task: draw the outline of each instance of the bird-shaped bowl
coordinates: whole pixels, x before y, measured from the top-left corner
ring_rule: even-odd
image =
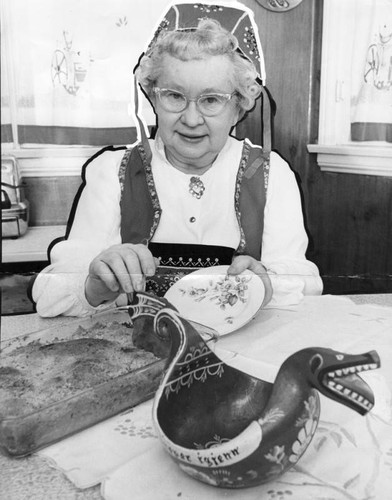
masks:
[[[154,401],[153,418],[158,435],[168,453],[187,474],[210,485],[228,488],[240,488],[258,485],[275,479],[296,464],[307,448],[316,430],[320,413],[320,404],[318,392],[363,414],[367,413],[375,405],[372,390],[357,374],[363,371],[380,367],[379,355],[374,351],[357,355],[346,354],[329,349],[313,347],[300,350],[289,357],[282,365],[273,384],[249,375],[224,363],[212,350],[193,325],[182,317],[163,299],[151,299],[145,294],[138,294],[139,305],[129,311],[135,322],[147,313],[152,322],[153,333],[160,341],[170,346],[166,368]],[[156,304],[153,311],[148,305],[151,300]]]

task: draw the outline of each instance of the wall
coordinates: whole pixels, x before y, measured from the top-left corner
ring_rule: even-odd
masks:
[[[29,201],[30,213],[30,217],[29,226],[66,225],[73,200],[81,182],[80,176],[60,176],[58,177],[24,177],[26,199]]]
[[[300,186],[303,194],[304,212],[310,239],[308,257],[318,265],[324,281],[326,293],[392,292],[392,178],[321,172],[316,161],[316,155],[307,153],[307,144],[317,142],[322,22],[322,0],[305,0],[297,7],[285,13],[276,13],[266,10],[253,0],[242,0],[245,4],[254,10],[266,61],[267,85],[277,103],[278,110],[275,120],[275,131],[274,146],[289,162],[301,180]],[[238,128],[239,135],[248,136],[255,142],[259,142],[260,132],[257,113],[253,113]]]

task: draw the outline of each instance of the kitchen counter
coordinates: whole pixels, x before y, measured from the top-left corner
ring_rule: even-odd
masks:
[[[49,245],[54,239],[65,235],[66,226],[62,225],[60,226],[35,226],[29,227],[26,233],[22,236],[18,238],[4,238],[2,242],[2,263],[34,262],[47,261],[47,249]]]
[[[81,490],[77,488],[67,479],[63,473],[56,469],[51,467],[46,460],[37,454],[24,458],[9,458],[0,453],[0,459],[1,481],[3,485],[7,485],[6,496],[7,500],[24,500],[28,498],[40,500],[53,499],[65,500],[72,499],[102,499],[100,485]],[[29,315],[2,317],[2,340],[57,325],[72,321],[78,321],[74,318],[60,318],[44,319],[35,314]],[[383,294],[381,295],[359,295],[347,296],[357,304],[372,304],[392,307],[392,294]],[[239,493],[234,498],[241,498],[241,494]]]

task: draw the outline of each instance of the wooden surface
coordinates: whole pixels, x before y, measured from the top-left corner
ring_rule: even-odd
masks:
[[[377,293],[392,292],[392,178],[387,178],[342,174],[325,173],[313,176],[314,184],[310,194],[309,204],[314,207],[312,234],[315,242],[313,260],[319,265],[325,284],[333,293],[333,287],[339,286],[340,293],[349,293],[368,292]]]
[[[277,104],[278,109],[275,121],[275,135],[274,146],[291,165],[300,178],[306,224],[310,237],[309,258],[317,264],[322,275],[327,293],[379,293],[392,292],[392,178],[321,172],[316,161],[316,155],[307,153],[306,144],[317,142],[318,130],[318,111],[321,56],[322,12],[323,1],[317,0],[305,0],[297,7],[285,13],[277,13],[266,10],[252,0],[243,0],[244,4],[254,10],[266,61],[267,85]],[[238,136],[248,136],[255,142],[260,143],[259,114],[256,109],[238,128]]]

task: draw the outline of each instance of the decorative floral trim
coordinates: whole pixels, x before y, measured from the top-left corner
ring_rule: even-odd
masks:
[[[165,394],[168,399],[170,393],[178,393],[183,386],[188,388],[196,381],[205,382],[208,376],[217,376],[221,377],[224,371],[224,363],[212,354],[208,346],[202,343],[197,347],[193,347],[190,352],[188,352],[183,361],[177,363],[173,377],[168,383],[165,388]]]
[[[213,12],[221,12],[223,11],[223,7],[218,5],[209,4],[205,4],[197,3],[198,4],[194,4],[194,8],[197,9],[198,9],[202,12],[208,13]]]
[[[153,36],[153,38],[148,47],[145,55],[149,55],[154,46],[162,31],[165,30],[167,31],[170,23],[169,22],[166,18],[164,18],[156,30]]]
[[[140,295],[138,298],[138,302],[136,305],[132,305],[133,314],[132,315],[133,319],[134,319],[140,316],[146,315],[154,318],[157,314],[162,308],[167,307],[167,304],[155,297],[148,297],[144,295]]]
[[[154,217],[152,226],[150,230],[150,234],[148,240],[149,242],[154,234],[158,226],[161,214],[161,209],[153,176],[152,171],[151,164],[147,160],[147,155],[142,144],[140,142],[137,146],[141,157],[145,172],[147,184],[151,199],[154,212]]]
[[[263,456],[270,462],[276,464],[276,466],[282,469],[283,470],[285,466],[285,462],[286,456],[285,447],[284,445],[280,446],[279,445],[275,445],[274,447],[270,449],[268,453]]]
[[[243,486],[248,485],[249,480],[254,480],[258,477],[258,473],[255,470],[251,469],[238,476],[227,469],[222,467],[211,470],[200,470],[195,467],[193,467],[179,463],[179,467],[186,473],[192,477],[207,484],[215,486],[232,488],[234,484],[237,489],[240,485]]]
[[[130,155],[131,155],[132,149],[127,149],[123,155],[119,169],[118,176],[120,185],[120,189],[121,195],[122,195],[124,187],[125,174]]]
[[[169,288],[186,275],[201,268],[206,268],[220,265],[219,258],[193,259],[192,258],[186,259],[180,257],[177,259],[170,257],[166,259],[159,257],[160,261],[160,266],[157,273],[153,277],[146,279],[146,291],[154,293],[155,295],[162,296],[166,293]],[[161,269],[165,267],[167,269]]]
[[[246,142],[244,142],[243,150],[238,171],[237,174],[235,190],[235,210],[237,221],[239,226],[240,234],[240,242],[238,247],[236,251],[237,254],[245,254],[246,242],[245,235],[241,223],[240,200],[241,184],[248,164],[251,146]],[[264,184],[265,194],[265,198],[267,195],[267,191],[268,187],[270,166],[269,155],[267,159],[263,157],[263,163],[259,168],[263,168]]]
[[[187,268],[191,267],[198,268],[210,267],[220,265],[219,258],[213,258],[207,257],[204,261],[202,258],[192,259],[192,257],[185,259],[182,256],[177,259],[170,257],[166,259],[159,257],[161,266],[165,266]]]
[[[264,456],[269,462],[275,464],[275,468],[270,471],[271,477],[279,474],[279,469],[282,470],[286,468],[288,463],[295,464],[306,450],[316,430],[320,411],[319,397],[314,389],[308,399],[304,401],[304,411],[300,418],[295,422],[295,426],[300,428],[296,439],[291,446],[291,450],[286,451],[285,445],[276,445],[267,452]],[[258,422],[263,425],[267,422],[273,422],[283,417],[281,411],[277,408],[271,414]]]
[[[262,428],[264,424],[270,423],[274,423],[278,421],[282,418],[284,417],[285,413],[281,410],[278,408],[273,408],[269,410],[268,410],[264,417],[258,419],[258,422]]]
[[[249,50],[249,54],[258,60],[260,60],[260,55],[257,42],[254,31],[252,26],[246,26],[243,35],[243,41],[245,45],[248,49]]]
[[[320,410],[319,398],[316,392],[314,391],[314,395],[309,396],[308,401],[304,401],[305,411],[301,418],[297,420],[296,425],[297,427],[301,427],[296,440],[292,445],[291,454],[287,459],[292,463],[296,463],[308,447],[310,442],[312,439],[317,427]]]
[[[240,242],[238,247],[236,251],[239,254],[244,254],[246,245],[245,235],[241,223],[241,215],[239,201],[240,203],[240,192],[243,176],[248,162],[250,151],[250,146],[248,143],[244,142],[242,154],[239,167],[237,174],[235,190],[235,210],[237,221],[239,226],[240,234]]]
[[[265,191],[265,195],[267,195],[268,186],[269,180],[270,164],[270,160],[268,156],[268,160],[264,160],[263,166],[264,184]]]
[[[223,438],[218,435],[215,434],[212,440],[205,443],[205,445],[194,443],[195,448],[198,449],[207,449],[215,447],[230,441],[230,439],[228,438]]]

